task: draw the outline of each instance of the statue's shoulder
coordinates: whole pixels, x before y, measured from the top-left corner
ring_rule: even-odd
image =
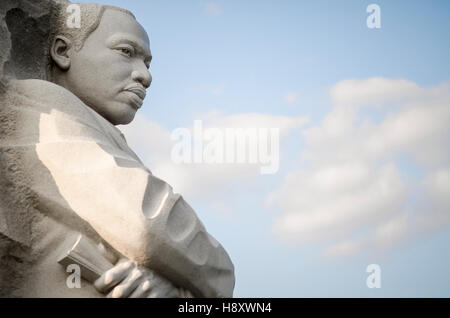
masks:
[[[9,108],[13,108],[15,112],[19,114],[21,123],[25,122],[30,123],[37,121],[40,123],[39,138],[40,141],[60,139],[62,140],[70,136],[80,138],[84,140],[92,140],[98,143],[119,146],[128,153],[132,153],[119,129],[113,125],[81,101],[78,97],[68,90],[63,87],[47,81],[31,79],[32,80],[15,80],[8,83],[7,88],[8,97],[6,103]],[[20,125],[20,133],[24,135],[30,135],[30,130],[35,126],[31,125]]]
[[[67,89],[54,83],[47,81],[38,79],[34,79],[18,80],[14,79],[7,82],[6,87],[7,89],[22,90],[26,90],[30,92],[41,93],[41,91],[38,91],[43,89],[54,92],[63,91]]]
[[[60,135],[77,135],[94,138],[98,140],[108,139],[104,136],[116,133],[112,124],[111,124],[81,101],[78,97],[68,90],[63,87],[47,81],[31,79],[32,80],[18,80],[10,81],[6,87],[7,95],[7,105],[21,115],[22,121],[28,118],[26,121],[31,122],[38,119],[41,123],[41,134],[48,131],[52,137],[56,132]],[[22,127],[21,130],[26,130],[26,127]],[[47,125],[42,125],[44,120]],[[47,115],[42,118],[42,114]]]
[[[48,81],[33,79],[27,80],[14,80],[9,82],[6,87],[8,93],[17,95],[27,100],[36,107],[39,106],[43,112],[47,109],[56,109],[63,112],[75,113],[79,114],[80,110],[84,110],[87,112],[91,112],[86,108],[88,108],[80,99],[71,92],[63,87]]]

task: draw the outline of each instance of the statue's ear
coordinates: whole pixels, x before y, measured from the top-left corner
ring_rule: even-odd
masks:
[[[71,41],[63,36],[59,35],[54,38],[50,51],[50,54],[54,62],[61,70],[65,71],[69,70],[70,66],[70,58],[68,53],[72,46]]]

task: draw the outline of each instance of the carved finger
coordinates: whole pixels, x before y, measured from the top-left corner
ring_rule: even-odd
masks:
[[[140,284],[133,292],[129,297],[130,298],[147,298],[150,293],[152,289],[150,280],[146,280]]]
[[[151,290],[147,297],[148,298],[175,298],[179,297],[179,290],[170,284],[168,284],[160,283],[163,281],[159,281],[157,284],[154,280],[152,283]]]
[[[140,284],[142,280],[143,276],[143,272],[136,268],[128,275],[129,276],[125,279],[111,291],[108,297],[113,298],[126,298],[130,296]]]
[[[107,293],[112,288],[120,283],[126,278],[128,274],[133,268],[135,266],[133,262],[125,259],[121,259],[114,267],[107,271],[98,279],[94,283],[95,288],[102,293]]]
[[[183,288],[178,288],[178,298],[194,298],[193,294],[188,290]]]

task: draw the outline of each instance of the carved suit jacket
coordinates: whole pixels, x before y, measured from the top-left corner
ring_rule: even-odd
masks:
[[[0,210],[0,237],[7,237],[19,245],[3,255],[10,264],[17,262],[17,267],[6,288],[13,289],[10,295],[32,297],[102,297],[90,284],[84,282],[81,289],[69,289],[66,284],[67,273],[57,260],[64,242],[80,233],[112,249],[119,256],[124,256],[159,273],[176,285],[190,290],[194,295],[202,297],[231,297],[234,286],[234,267],[226,251],[207,231],[192,209],[180,195],[174,193],[168,184],[152,175],[130,148],[120,131],[67,90],[52,83],[40,80],[11,81],[2,96],[2,107],[0,111],[1,135],[0,140],[2,168],[6,172],[3,181],[8,183],[7,191],[0,196],[6,198]]]

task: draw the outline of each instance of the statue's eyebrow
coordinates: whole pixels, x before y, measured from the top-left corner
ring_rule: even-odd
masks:
[[[134,48],[138,54],[142,55],[147,63],[151,63],[152,57],[150,50],[146,47],[145,42],[138,40],[131,39],[126,35],[116,34],[107,40],[107,44],[111,46],[112,47],[121,44],[125,43],[130,45],[134,47]]]

